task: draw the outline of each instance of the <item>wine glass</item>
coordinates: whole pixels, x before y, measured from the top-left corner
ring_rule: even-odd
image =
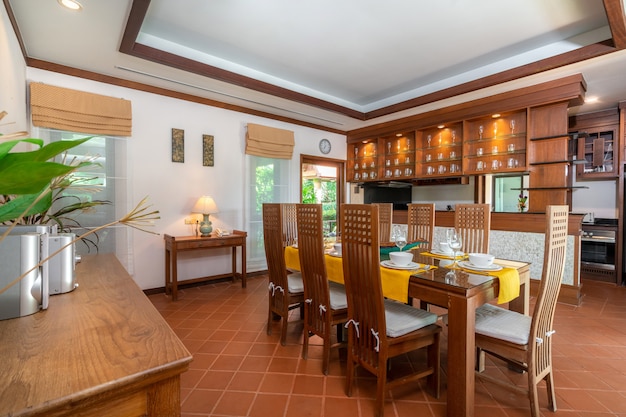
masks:
[[[515,120],[513,119],[511,119],[510,122],[511,135],[514,135],[515,129]]]
[[[462,238],[460,232],[454,229],[448,229],[446,232],[447,241],[449,246],[453,251],[453,255],[454,261],[452,267],[455,268],[457,267],[457,261],[459,248],[460,250],[462,246]]]
[[[478,129],[479,135],[479,139],[482,139],[484,131],[484,128],[481,124]]]
[[[395,240],[395,244],[399,249],[400,251],[404,250],[402,249],[407,245],[406,234],[405,232],[400,230],[396,235]]]

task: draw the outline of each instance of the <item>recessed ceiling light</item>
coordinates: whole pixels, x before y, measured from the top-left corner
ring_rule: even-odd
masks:
[[[440,129],[442,129],[446,126],[444,125],[438,125],[439,130]]]
[[[398,133],[397,132],[396,137],[402,137],[403,134],[402,133]]]
[[[78,11],[82,10],[82,6],[78,1],[74,0],[57,0],[59,4],[71,10]]]
[[[492,118],[498,118],[502,115],[497,113],[495,114],[494,115],[493,113]]]
[[[596,96],[591,96],[586,98],[585,98],[584,102],[588,104],[591,103],[595,103],[599,101],[599,98]]]

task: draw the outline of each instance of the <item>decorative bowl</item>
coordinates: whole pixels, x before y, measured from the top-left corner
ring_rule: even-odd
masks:
[[[403,252],[399,251],[401,252],[393,252],[389,253],[390,261],[394,264],[400,266],[405,266],[409,264],[412,260],[414,255],[410,252]]]
[[[496,256],[488,254],[480,253],[469,253],[469,262],[475,266],[484,268],[489,267],[493,264],[495,257]]]

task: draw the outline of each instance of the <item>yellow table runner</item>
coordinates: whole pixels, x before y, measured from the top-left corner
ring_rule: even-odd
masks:
[[[498,304],[508,303],[519,296],[520,284],[519,271],[515,268],[506,268],[506,267],[499,271],[478,271],[471,269],[460,267],[466,272],[477,274],[497,277],[499,280],[499,285]],[[442,259],[448,259],[452,260],[452,257],[435,254],[428,252],[421,252],[422,255],[434,257]]]
[[[410,276],[428,270],[430,267],[414,270],[398,270],[386,268],[381,266],[381,282],[383,293],[385,297],[406,303],[408,302],[408,285]],[[328,279],[338,283],[344,284],[342,258],[333,256],[326,254],[325,259]],[[285,248],[285,260],[287,268],[299,271],[300,267],[299,256],[297,248],[289,246]]]

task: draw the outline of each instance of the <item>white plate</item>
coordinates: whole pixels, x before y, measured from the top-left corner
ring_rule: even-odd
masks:
[[[469,269],[477,271],[499,271],[503,269],[503,267],[499,265],[495,264],[493,264],[488,267],[482,267],[476,266],[468,261],[459,261],[458,264],[463,268]]]
[[[453,255],[452,253],[448,253],[440,251],[441,250],[434,249],[430,251],[432,254],[445,256],[452,257]]]
[[[392,262],[393,261],[387,260],[383,260],[385,261],[381,261],[381,265],[384,267],[392,269],[405,270],[413,270],[422,268],[426,267],[424,266],[426,265],[413,262],[408,263],[410,264],[404,265],[397,265]]]
[[[332,250],[328,252],[328,255],[335,257],[339,257],[343,256],[339,253],[333,250]]]

